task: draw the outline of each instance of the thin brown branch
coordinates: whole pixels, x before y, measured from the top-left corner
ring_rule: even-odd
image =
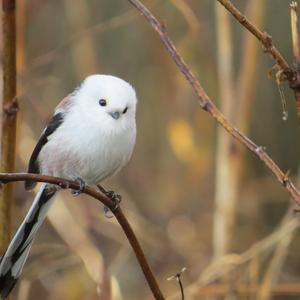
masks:
[[[296,9],[297,5],[295,1],[293,1],[291,6],[292,24],[292,29],[294,52],[294,56],[298,56],[295,64],[293,68],[291,68],[277,48],[273,45],[272,38],[267,32],[263,32],[252,23],[232,4],[230,0],[218,0],[236,19],[242,25],[249,31],[261,42],[265,49],[265,52],[270,53],[280,70],[280,80],[288,80],[290,88],[294,91],[296,104],[297,114],[299,124],[300,122],[300,84],[299,49],[298,42],[297,23],[297,18]]]
[[[151,25],[153,28],[159,35],[164,45],[178,67],[179,69],[187,79],[198,96],[198,101],[201,107],[211,115],[228,133],[247,148],[261,160],[274,175],[283,186],[297,203],[300,204],[300,193],[289,178],[270,157],[267,153],[265,148],[257,145],[250,139],[233,126],[218,109],[206,93],[199,82],[189,68],[178,52],[175,46],[166,31],[165,26],[161,24],[145,6],[138,0],[128,0],[132,5],[138,9]]]
[[[285,59],[279,51],[274,45],[272,41],[272,37],[267,33],[263,32],[247,19],[247,17],[240,12],[231,2],[230,0],[218,0],[236,19],[236,20],[255,36],[262,44],[264,47],[266,52],[271,54],[271,55],[278,65],[283,71],[289,81],[292,81],[294,76],[294,72]]]
[[[181,300],[184,300],[185,298],[185,296],[183,284],[181,278],[182,275],[186,270],[185,266],[181,271],[172,276],[166,279],[169,281],[174,279],[178,282],[180,290],[181,296]]]
[[[1,172],[12,172],[14,168],[15,150],[16,126],[16,114],[18,109],[18,105],[16,99],[16,37],[15,6],[15,0],[2,0],[2,19],[3,41],[3,82],[2,105],[0,114],[1,116],[1,147],[0,151],[1,159]],[[11,223],[11,207],[13,202],[12,197],[12,191],[11,187],[6,187],[0,190],[0,256],[10,239]]]
[[[152,292],[155,299],[159,300],[163,300],[165,299],[161,291],[140,245],[128,221],[125,216],[120,207],[115,208],[115,202],[109,198],[92,188],[88,186],[86,186],[83,191],[83,193],[88,195],[103,203],[103,204],[111,209],[121,227],[126,235],[133,250],[140,265],[149,286]],[[76,190],[80,189],[80,185],[77,181],[72,181],[61,178],[43,175],[39,174],[17,173],[0,173],[0,182],[4,184],[11,182],[22,181],[29,180],[37,182],[44,182],[54,184],[59,186],[64,189],[68,188]]]

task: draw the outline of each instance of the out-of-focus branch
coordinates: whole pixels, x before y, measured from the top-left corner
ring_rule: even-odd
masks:
[[[249,129],[250,121],[251,117],[251,113],[253,109],[253,98],[255,87],[257,80],[257,71],[259,64],[259,59],[258,53],[259,49],[259,45],[256,40],[252,35],[246,34],[248,32],[245,32],[244,37],[245,41],[243,46],[241,67],[237,76],[236,93],[239,100],[239,104],[238,113],[236,113],[236,121],[240,130],[247,134]],[[256,25],[262,26],[264,20],[265,12],[266,0],[254,0],[250,1],[247,7],[247,11],[249,15],[254,21]]]
[[[153,28],[159,35],[164,45],[181,72],[182,72],[198,96],[198,101],[201,107],[211,115],[223,128],[229,132],[229,134],[246,147],[262,161],[275,176],[278,180],[288,192],[293,199],[300,205],[300,193],[289,178],[270,157],[267,153],[264,147],[257,145],[250,139],[233,126],[217,108],[210,98],[208,96],[203,88],[178,52],[175,46],[166,31],[165,26],[161,24],[145,6],[138,0],[128,0],[132,5],[138,9],[151,25]]]
[[[73,47],[73,44],[77,44],[82,43],[82,39],[86,38],[89,36],[93,37],[96,33],[100,34],[117,28],[128,23],[133,20],[136,16],[131,12],[126,12],[114,17],[102,23],[97,24],[79,32],[65,41],[60,45],[52,50],[46,52],[30,61],[27,66],[27,71],[32,71],[35,69],[48,64],[59,56],[63,50]]]
[[[84,188],[83,193],[88,195],[92,197],[101,202],[110,209],[116,218],[118,222],[122,228],[129,241],[144,274],[148,284],[156,300],[163,300],[165,299],[161,291],[140,245],[128,221],[122,211],[120,207],[115,208],[115,203],[111,199],[92,188],[88,186]],[[80,190],[80,184],[75,181],[66,180],[66,179],[38,174],[18,173],[0,173],[0,182],[4,184],[11,182],[22,181],[29,180],[37,182],[45,182],[57,185],[64,189],[68,188],[76,190]]]
[[[294,283],[281,283],[272,287],[271,294],[274,298],[276,296],[283,299],[289,296],[294,297],[300,295],[300,284],[296,282]],[[209,286],[201,288],[196,294],[196,297],[204,297],[202,298],[211,297],[222,297],[226,296],[230,287],[228,284],[214,284]],[[243,299],[250,299],[247,297],[254,296],[257,292],[257,290],[261,287],[257,284],[250,285],[246,284],[240,284],[235,286],[235,291],[237,295]]]
[[[297,10],[298,8],[297,1],[292,1],[292,2],[290,5],[291,19],[291,23],[292,39],[293,51],[294,59],[295,63],[300,64],[300,58],[299,39],[298,29],[297,27],[298,23]]]
[[[235,221],[235,215],[236,211],[235,207],[237,200],[237,189],[235,185],[235,176],[232,172],[232,160],[234,153],[232,150],[231,139],[229,135],[220,127],[218,127],[217,136],[216,170],[215,195],[215,207],[213,233],[213,245],[215,258],[219,258],[232,250],[232,243],[234,235]],[[231,32],[230,20],[229,16],[219,4],[215,2],[216,27],[217,33],[218,77],[220,108],[226,117],[232,120],[233,110],[235,106],[236,98],[234,95],[233,72],[233,54]]]
[[[100,63],[100,55],[96,51],[94,39],[92,39],[91,35],[84,35],[81,43],[75,43],[71,45],[70,49],[70,53],[73,60],[74,61],[73,66],[78,80],[82,80],[80,79],[88,74],[98,73]],[[63,3],[65,7],[66,18],[70,27],[71,32],[80,32],[84,31],[91,17],[90,16],[89,8],[86,1],[75,0],[71,1],[67,0],[64,0]]]
[[[16,97],[16,33],[15,10],[15,0],[2,0],[2,19],[3,41],[3,82],[2,105],[0,114],[1,120],[1,147],[0,151],[1,163],[1,172],[12,172],[14,168],[15,150],[16,124],[16,115],[18,108]],[[0,191],[0,255],[3,253],[10,238],[11,224],[12,189],[12,186],[4,186]]]
[[[294,205],[292,204],[284,217],[281,222],[281,227],[283,227],[290,223],[294,226],[295,230],[288,231],[285,235],[277,244],[272,257],[263,277],[261,285],[257,292],[256,297],[257,300],[266,300],[271,299],[272,290],[277,283],[283,265],[289,252],[289,246],[293,238],[296,233],[296,230],[299,226],[299,219],[294,217]]]
[[[235,116],[234,121],[243,133],[244,132],[247,136],[251,122],[251,117],[253,109],[253,98],[258,76],[257,73],[260,58],[258,55],[259,49],[259,45],[256,40],[255,37],[249,34],[245,30],[241,66],[237,76],[236,89],[236,96],[238,100],[237,106],[237,110],[235,110]],[[245,157],[246,149],[232,141],[232,147],[236,150],[232,161],[234,169],[232,173],[234,174],[238,192],[240,192],[244,176]],[[253,0],[248,3],[247,9],[246,9],[250,17],[258,26],[262,26],[264,20],[266,0]]]
[[[226,275],[249,262],[259,256],[265,253],[269,252],[278,245],[281,240],[282,240],[288,235],[299,228],[299,222],[292,219],[287,222],[283,222],[276,230],[265,238],[254,244],[246,251],[239,255],[231,254],[233,255],[227,255],[216,261],[215,261],[205,269],[197,280],[193,283],[186,287],[185,291],[188,297],[192,297],[196,295],[201,290],[206,288],[208,285],[212,284]],[[169,300],[173,300],[178,299],[178,293],[177,293],[167,298]],[[228,284],[227,287],[228,290]]]
[[[171,0],[171,1],[176,8],[180,11],[185,20],[189,26],[189,27],[193,33],[197,33],[199,31],[200,27],[200,26],[199,22],[195,13],[192,9],[188,4],[187,2],[180,0]]]
[[[268,268],[268,270],[264,277],[263,281],[260,287],[256,296],[258,300],[266,300],[271,299],[272,290],[276,284],[276,282],[278,279],[283,265],[286,259],[287,253],[288,255],[289,246],[291,242],[294,232],[291,232],[290,234],[286,236],[280,241]],[[299,220],[295,220],[296,223]]]

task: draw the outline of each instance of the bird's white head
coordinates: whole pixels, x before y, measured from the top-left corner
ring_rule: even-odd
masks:
[[[135,91],[131,85],[125,81],[117,77],[108,75],[91,75],[85,79],[79,88],[74,93],[73,101],[78,110],[79,107],[81,113],[92,120],[102,125],[109,125],[107,126],[118,129],[130,127],[134,123],[135,127],[135,117],[137,100]]]

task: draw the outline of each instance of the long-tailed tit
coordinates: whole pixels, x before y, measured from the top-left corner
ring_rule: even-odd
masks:
[[[135,92],[131,85],[117,77],[105,75],[93,75],[86,78],[80,86],[71,94],[62,100],[56,108],[52,118],[40,137],[30,159],[28,172],[45,174],[83,182],[90,185],[98,184],[119,171],[128,161],[131,156],[135,144],[136,134],[136,128],[135,117],[137,100]],[[57,188],[49,184],[42,184],[29,211],[0,261],[0,294],[3,299],[10,293],[20,275],[37,232],[43,222],[50,207]],[[27,190],[35,187],[35,182],[28,181],[24,183]]]

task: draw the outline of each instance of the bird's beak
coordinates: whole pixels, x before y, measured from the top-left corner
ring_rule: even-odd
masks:
[[[117,111],[109,113],[115,120],[119,119],[121,114],[120,113],[119,111]]]

